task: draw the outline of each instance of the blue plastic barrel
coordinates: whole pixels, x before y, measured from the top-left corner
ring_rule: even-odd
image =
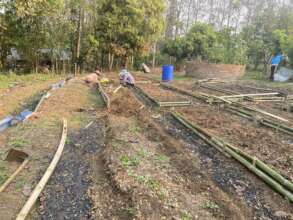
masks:
[[[170,65],[164,65],[162,68],[162,81],[165,82],[172,81],[174,77],[174,66]]]

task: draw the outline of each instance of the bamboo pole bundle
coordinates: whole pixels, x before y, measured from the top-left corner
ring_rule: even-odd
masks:
[[[278,173],[261,161],[255,158],[254,158],[240,150],[218,138],[196,125],[190,123],[183,117],[177,113],[172,112],[172,116],[190,130],[209,144],[215,147],[221,152],[224,152],[239,162],[269,185],[275,190],[285,197],[289,199],[289,201],[293,202],[293,198],[292,189],[292,182],[286,179]]]

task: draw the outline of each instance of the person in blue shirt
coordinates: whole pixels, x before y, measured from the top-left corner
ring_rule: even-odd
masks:
[[[283,59],[283,55],[280,53],[276,53],[271,59],[271,71],[270,80],[273,81],[274,79],[274,75],[277,69],[279,64],[280,64]]]

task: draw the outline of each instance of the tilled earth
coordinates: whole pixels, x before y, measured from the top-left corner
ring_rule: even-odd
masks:
[[[190,143],[185,146],[200,154],[202,167],[212,176],[215,183],[225,191],[233,193],[244,201],[251,211],[251,218],[256,219],[292,219],[292,212],[290,206],[284,199],[270,189],[264,184],[234,162],[218,154],[216,150],[196,139],[191,135],[185,135],[189,133],[168,117],[158,123],[164,124],[164,122],[169,121],[166,125],[170,133],[177,137]],[[222,138],[226,131],[231,131],[226,133],[226,137],[234,141],[231,143],[245,143],[245,152],[250,145],[251,141],[259,141],[258,149],[252,146],[249,150],[254,155],[260,156],[260,158],[270,156],[265,161],[280,169],[289,179],[292,173],[290,162],[291,150],[291,145],[285,146],[288,140],[288,137],[279,140],[273,132],[266,138],[268,130],[264,129],[254,128],[245,121],[241,122],[236,118],[212,109],[210,106],[195,106],[194,109],[181,110],[187,118],[215,132]],[[251,134],[245,142],[244,136],[237,136],[237,132],[235,132],[235,128],[239,131],[238,135],[245,134]],[[243,131],[246,127],[250,128],[250,131]],[[259,134],[253,139],[251,135]],[[271,143],[272,139],[278,145]],[[259,136],[263,137],[266,139],[259,139]],[[267,145],[262,141],[267,140]],[[235,123],[231,123],[234,119]],[[259,132],[263,132],[262,136]],[[276,160],[281,163],[276,163]],[[222,121],[225,119],[229,121]]]
[[[111,99],[111,107],[107,112],[94,85],[87,85],[80,79],[70,80],[65,87],[54,92],[43,104],[38,115],[30,120],[27,125],[16,127],[4,134],[5,138],[0,139],[7,149],[11,144],[21,144],[20,149],[26,150],[33,156],[32,161],[23,173],[26,178],[21,181],[26,183],[14,191],[21,179],[16,180],[2,197],[0,203],[4,219],[13,219],[29,194],[26,189],[32,189],[45,170],[52,158],[59,139],[61,117],[66,117],[69,123],[66,146],[57,168],[41,196],[36,210],[29,219],[155,219],[187,220],[192,219],[258,219],[265,220],[269,219],[282,220],[292,219],[292,206],[279,195],[233,160],[226,157],[190,133],[171,117],[168,110],[155,109],[151,101],[134,89],[122,88],[114,95],[113,91],[118,87],[115,74],[108,74],[115,81],[104,87]],[[210,131],[226,139],[249,153],[255,154],[279,170],[288,177],[293,174],[290,166],[291,145],[287,136],[276,137],[274,131],[269,132],[264,128],[259,128],[210,106],[196,102],[192,108],[180,108],[180,112],[191,121],[199,124]],[[156,85],[140,85],[146,92],[160,101],[182,101],[190,98],[160,88]],[[17,136],[28,139],[29,143],[11,141]],[[253,143],[254,148],[248,143]]]
[[[88,159],[90,155],[97,154],[97,151],[103,147],[105,143],[105,123],[102,121],[98,121],[92,123],[88,128],[84,129],[83,128],[77,131],[72,131],[67,140],[67,144],[66,144],[62,159],[58,165],[56,170],[45,190],[42,195],[41,200],[42,201],[40,209],[41,214],[37,219],[50,219],[55,220],[60,219],[89,219],[91,215],[91,199],[89,194],[89,190],[91,185],[90,174],[90,163]]]

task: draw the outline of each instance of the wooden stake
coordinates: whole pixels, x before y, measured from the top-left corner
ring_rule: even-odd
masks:
[[[54,157],[46,171],[42,178],[35,188],[31,194],[29,198],[21,210],[16,219],[17,220],[25,220],[36,201],[43,190],[54,171],[62,155],[64,148],[67,136],[67,120],[63,118],[63,130],[61,139],[58,147]]]

